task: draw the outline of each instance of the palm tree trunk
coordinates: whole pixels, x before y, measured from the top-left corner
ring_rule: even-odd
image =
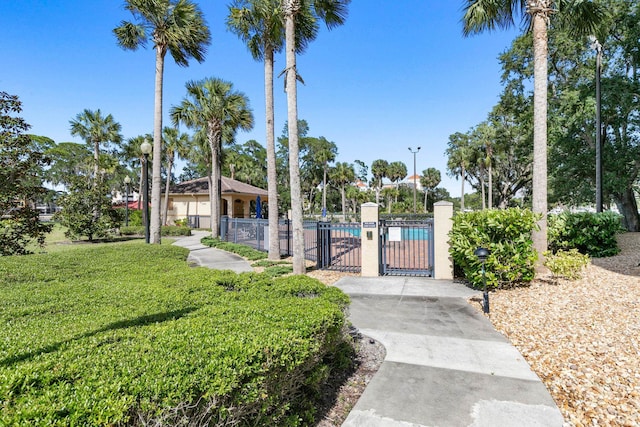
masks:
[[[94,141],[94,187],[97,186],[98,182],[99,170],[99,141]]]
[[[540,214],[541,218],[538,222],[539,230],[532,232],[533,245],[538,254],[538,260],[536,266],[538,272],[544,272],[543,260],[543,254],[547,249],[547,122],[547,81],[548,77],[547,64],[547,19],[541,12],[533,15],[534,61],[534,111],[533,162],[532,201],[533,212]]]
[[[292,214],[293,250],[293,274],[304,274],[306,270],[304,255],[304,242],[302,214],[302,206],[299,165],[299,145],[297,103],[297,79],[295,45],[295,14],[299,5],[296,0],[284,0],[283,9],[286,19],[285,27],[286,49],[286,82],[288,117],[289,157],[291,204]]]
[[[167,168],[167,177],[165,187],[165,193],[163,209],[162,224],[166,226],[167,225],[168,207],[168,203],[171,177],[171,173],[173,165],[173,153],[168,153],[169,158]]]
[[[461,202],[460,211],[464,213],[465,208],[464,201],[464,187],[465,177],[466,173],[464,165],[462,165],[461,170]]]
[[[489,160],[488,173],[488,196],[487,194],[488,200],[488,208],[492,210],[493,204],[492,189],[492,169],[491,160]]]
[[[265,53],[264,71],[265,75],[265,96],[267,155],[267,170],[268,204],[269,240],[268,260],[276,260],[280,259],[279,220],[278,201],[276,156],[275,145],[274,111],[273,76],[274,58],[273,49],[268,49]]]
[[[481,170],[481,177],[480,182],[481,190],[482,206],[482,210],[485,210],[486,208],[486,201],[485,197],[486,197],[485,187],[485,183],[483,175]]]
[[[346,221],[346,196],[345,192],[344,183],[341,187],[342,208],[343,221]]]
[[[221,182],[221,144],[222,135],[221,130],[217,128],[214,124],[210,123],[208,126],[207,134],[208,142],[209,142],[212,156],[211,161],[212,166],[211,171],[210,191],[211,203],[211,223],[212,237],[217,238],[220,236],[220,212],[221,190],[220,186]]]
[[[150,218],[150,242],[156,244],[161,244],[161,187],[162,183],[161,176],[162,146],[162,113],[164,56],[165,50],[159,46],[156,49],[155,91],[154,108],[154,125],[153,148],[152,171],[151,211]]]

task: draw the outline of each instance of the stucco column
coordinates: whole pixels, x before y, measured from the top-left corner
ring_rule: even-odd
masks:
[[[453,261],[449,254],[449,237],[448,235],[452,228],[453,223],[452,219],[453,215],[453,203],[446,201],[441,201],[434,204],[434,271],[434,279],[453,280]]]
[[[378,204],[369,202],[361,205],[361,277],[375,277],[379,276],[379,223]]]

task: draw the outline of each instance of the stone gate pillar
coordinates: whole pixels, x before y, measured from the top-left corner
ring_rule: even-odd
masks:
[[[379,246],[380,242],[379,233],[379,223],[378,204],[369,202],[361,205],[361,277],[375,277],[379,276]]]
[[[449,253],[449,237],[448,235],[452,228],[453,207],[453,203],[446,201],[441,201],[434,204],[434,271],[433,275],[434,279],[453,280],[453,262]]]

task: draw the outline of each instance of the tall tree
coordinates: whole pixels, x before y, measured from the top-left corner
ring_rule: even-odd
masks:
[[[375,189],[376,199],[376,203],[379,204],[379,198],[383,183],[383,179],[389,177],[389,164],[386,160],[382,159],[377,159],[372,162],[371,168],[372,180],[371,184]]]
[[[70,121],[71,129],[71,135],[80,137],[93,149],[94,161],[94,177],[96,185],[99,174],[100,166],[100,147],[109,143],[118,144],[122,141],[121,130],[121,125],[115,121],[111,114],[103,116],[100,109],[93,111],[86,108],[83,112],[76,115],[75,119]]]
[[[441,174],[439,170],[435,168],[428,168],[423,170],[420,179],[421,185],[423,186],[425,194],[424,203],[424,208],[426,214],[427,208],[428,196],[429,192],[433,193],[441,181]]]
[[[160,243],[161,210],[160,205],[162,178],[161,177],[162,143],[163,79],[165,54],[169,51],[178,66],[187,66],[190,58],[203,62],[207,46],[210,42],[210,34],[202,12],[196,4],[189,0],[125,0],[125,8],[133,14],[136,22],[122,21],[119,27],[113,30],[121,47],[133,50],[145,45],[148,39],[152,40],[156,53],[154,111],[151,216],[151,243]]]
[[[191,81],[186,84],[187,94],[180,105],[172,107],[171,114],[174,126],[181,122],[190,128],[201,129],[205,132],[211,156],[211,173],[209,177],[209,189],[211,204],[211,228],[213,237],[219,237],[220,233],[221,172],[222,150],[222,142],[233,143],[233,137],[238,129],[249,130],[253,127],[253,117],[248,98],[242,92],[234,91],[232,83],[216,78],[209,78],[199,81]]]
[[[538,254],[538,269],[542,269],[543,254],[547,249],[547,123],[548,46],[547,25],[552,15],[556,14],[560,22],[577,33],[594,33],[603,13],[595,2],[586,0],[465,0],[463,20],[464,25],[463,34],[468,35],[498,28],[505,28],[514,25],[514,17],[521,16],[526,20],[533,35],[534,65],[534,126],[533,149],[533,211],[541,215],[539,230],[533,233],[533,245]]]
[[[304,274],[306,270],[304,255],[304,245],[301,189],[300,185],[298,121],[297,104],[297,82],[299,78],[296,63],[296,52],[300,43],[305,43],[305,40],[296,40],[296,22],[301,15],[312,16],[325,22],[329,29],[342,24],[346,18],[348,5],[351,0],[282,0],[281,5],[285,21],[286,71],[286,83],[289,135],[289,162],[292,214],[293,248],[293,274]]]
[[[389,164],[388,173],[388,177],[395,185],[397,190],[399,184],[407,175],[407,167],[403,162],[399,161],[394,161]],[[397,203],[397,194],[395,200]]]
[[[464,199],[465,195],[464,184],[467,179],[467,169],[469,164],[470,150],[470,139],[469,134],[463,134],[459,132],[454,133],[456,134],[450,135],[446,154],[448,158],[447,169],[449,174],[456,177],[460,176],[461,182],[461,197],[460,210],[464,212],[465,208]]]
[[[275,143],[274,116],[273,83],[274,67],[274,53],[281,52],[284,45],[285,35],[281,4],[281,0],[235,0],[229,8],[229,15],[227,19],[227,27],[245,42],[255,60],[264,61],[265,106],[266,116],[267,180],[269,202],[268,206],[269,228],[269,260],[276,260],[280,258],[280,240],[278,236],[278,190],[277,165]],[[300,32],[296,38],[299,42],[314,38],[316,33],[316,27],[310,22],[304,25],[298,25],[296,29]],[[305,44],[300,44],[299,53],[303,48]]]
[[[164,127],[163,136],[166,153],[166,174],[165,193],[162,216],[162,224],[167,225],[168,206],[170,186],[172,177],[172,170],[177,156],[183,159],[186,155],[190,144],[190,138],[188,134],[179,132],[178,128],[168,127]]]
[[[40,176],[41,172],[47,161],[42,152],[36,151],[30,137],[26,133],[30,126],[21,118],[13,115],[22,111],[21,103],[17,96],[0,91],[0,256],[25,254],[29,253],[28,246],[29,242],[35,242],[40,245],[44,244],[45,237],[52,227],[39,221],[38,212],[33,208],[33,204],[45,193]]]
[[[341,199],[342,203],[342,212],[343,218],[346,218],[346,198],[345,187],[348,185],[353,183],[355,179],[355,173],[353,165],[346,162],[339,162],[330,170],[330,178],[332,182],[340,188]]]

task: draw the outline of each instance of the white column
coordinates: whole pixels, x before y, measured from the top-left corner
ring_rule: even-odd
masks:
[[[379,226],[378,205],[375,203],[366,203],[361,206],[361,277],[375,277],[379,276]]]
[[[434,204],[434,270],[433,274],[435,279],[449,280],[453,280],[453,262],[448,251],[450,247],[448,234],[452,229],[453,203],[446,201],[441,201]]]

